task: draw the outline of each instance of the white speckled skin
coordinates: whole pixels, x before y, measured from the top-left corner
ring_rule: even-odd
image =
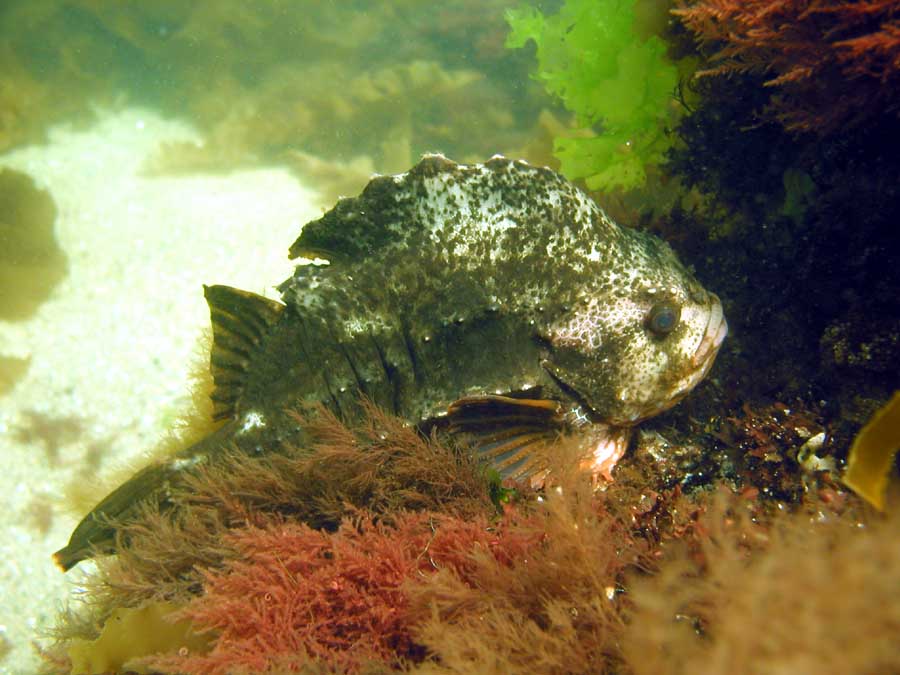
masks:
[[[308,225],[291,250],[292,255],[321,255],[333,261],[329,269],[299,269],[282,287],[286,302],[302,316],[329,314],[337,319],[330,324],[338,339],[354,343],[362,335],[386,336],[405,329],[421,367],[427,372],[434,350],[426,341],[444,331],[464,332],[466,321],[486,316],[507,321],[540,348],[537,353],[517,345],[522,358],[510,371],[539,384],[550,382],[584,408],[592,422],[629,426],[673,405],[704,377],[727,330],[718,298],[706,292],[661,239],[614,224],[590,198],[554,172],[497,156],[483,165],[460,165],[433,154],[405,174],[375,178],[358,198],[343,200],[320,220]],[[482,369],[465,373],[471,391],[515,390],[522,384]],[[433,381],[418,394],[434,401],[414,411],[427,416],[466,392],[448,390],[444,383]],[[648,328],[648,314],[661,303],[672,307],[677,316],[674,329],[663,336]],[[464,370],[469,366],[464,359],[448,365]],[[502,345],[483,344],[485,349],[503,349]]]

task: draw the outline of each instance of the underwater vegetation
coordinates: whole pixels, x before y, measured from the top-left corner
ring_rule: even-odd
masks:
[[[0,172],[0,240],[3,244],[0,254],[0,319],[9,321],[26,319],[33,314],[67,272],[66,257],[56,241],[54,227],[57,213],[54,201],[46,190],[39,189],[28,174],[3,168]]]
[[[538,64],[533,77],[575,114],[577,130],[555,139],[554,152],[561,164],[561,172],[571,179],[583,179],[589,189],[600,191],[641,186],[645,181],[647,167],[661,163],[673,140],[665,128],[677,117],[673,103],[679,71],[666,55],[667,46],[659,35],[649,34],[648,27],[665,15],[668,3],[643,3],[614,0],[566,0],[556,14],[545,14],[528,4],[507,11],[506,17],[511,29],[505,45],[517,49],[533,41]]]
[[[22,416],[22,422],[12,429],[12,435],[18,440],[44,452],[48,465],[54,465],[59,462],[64,447],[82,436],[85,430],[84,420],[75,416],[54,416],[35,410],[24,410]]]
[[[15,384],[27,371],[30,364],[30,359],[17,357],[5,356],[0,355],[0,396],[12,388]]]
[[[885,506],[885,492],[894,457],[900,448],[900,392],[895,392],[890,401],[874,415],[855,438],[849,454],[847,470],[843,478],[844,482],[881,511]]]
[[[792,401],[790,409],[816,407],[825,420],[824,453],[844,457],[855,434],[892,393],[900,376],[900,282],[895,224],[900,216],[900,165],[887,139],[898,136],[897,72],[900,65],[900,2],[803,2],[680,1],[672,13],[676,21],[655,35],[668,43],[659,53],[679,65],[680,86],[667,94],[683,103],[679,115],[658,126],[666,140],[653,185],[675,187],[673,202],[636,189],[638,220],[666,237],[689,260],[704,260],[710,285],[725,290],[727,314],[736,313],[734,339],[724,353],[723,386],[764,409],[774,401]],[[645,45],[631,28],[639,24],[640,3],[567,3],[553,16],[524,5],[506,14],[512,28],[507,47],[534,41],[539,65],[534,77],[577,112],[600,100],[612,105],[620,89],[606,77],[625,59],[607,59],[604,72],[594,58],[618,39],[620,56]],[[777,454],[766,456],[754,474],[770,493],[791,498],[778,487]],[[567,165],[563,156],[562,171],[579,178],[604,169],[619,171],[621,157],[607,156],[586,171]],[[892,469],[893,449],[889,443],[871,451],[887,460],[876,473],[880,482]],[[733,456],[714,473],[727,475],[735,470]],[[653,77],[628,82],[655,91]],[[640,184],[603,185],[604,192]],[[782,436],[769,449],[785,447]],[[636,204],[626,191],[623,204]],[[605,31],[619,19],[618,31]],[[727,433],[727,421],[715,433]]]
[[[800,498],[795,514],[749,491],[739,494],[726,487],[687,495],[678,487],[653,489],[653,463],[628,466],[606,490],[598,493],[571,468],[579,448],[561,444],[556,488],[540,495],[525,486],[508,493],[505,503],[491,502],[486,477],[454,448],[423,438],[400,420],[370,408],[370,416],[351,429],[324,411],[312,412],[313,448],[284,447],[267,457],[235,453],[224,465],[206,467],[175,494],[179,515],[133,523],[121,533],[130,543],[117,557],[101,560],[78,611],[58,626],[58,644],[46,652],[48,674],[126,672],[201,674],[296,672],[519,672],[586,673],[721,672],[722,663],[760,663],[759,673],[786,661],[828,673],[833,654],[819,643],[825,633],[846,641],[839,672],[888,672],[900,664],[892,645],[900,611],[889,570],[900,561],[899,518],[869,519],[826,480]],[[152,657],[133,637],[155,627],[161,615],[180,622]],[[660,662],[654,643],[666,645],[666,664]],[[340,505],[349,484],[353,501]],[[317,530],[306,522],[332,522]],[[876,618],[863,609],[881,606]]]
[[[449,405],[450,426],[417,427],[329,385],[319,408],[299,405],[278,419],[281,386],[302,399],[282,362],[235,359],[259,350],[278,357],[280,342],[265,343],[267,331],[309,351],[333,344],[311,342],[317,311],[341,317],[352,338],[352,311],[385,306],[371,288],[405,291],[421,275],[401,264],[412,248],[420,260],[431,251],[423,241],[465,243],[465,275],[452,277],[473,307],[478,254],[491,261],[493,274],[480,282],[500,293],[504,265],[524,253],[499,235],[490,247],[474,237],[464,199],[446,200],[445,183],[476,205],[496,203],[494,218],[516,218],[540,257],[561,230],[577,241],[579,217],[544,230],[548,203],[597,214],[601,237],[633,237],[652,265],[644,273],[686,274],[658,240],[614,225],[555,173],[498,157],[473,167],[431,155],[401,177],[381,177],[306,227],[290,253],[321,251],[333,259],[329,268],[299,268],[283,288],[285,305],[226,287],[206,287],[214,326],[211,363],[213,416],[227,421],[205,441],[223,446],[202,455],[178,453],[156,465],[167,471],[163,489],[120,512],[100,508],[76,529],[75,542],[56,555],[65,568],[111,549],[117,555],[99,559],[76,612],[62,616],[46,656],[48,673],[96,674],[130,672],[201,674],[296,672],[660,672],[656,653],[647,649],[644,630],[668,645],[671,672],[695,670],[707,663],[747,663],[745,615],[753,616],[763,634],[776,610],[800,630],[870,642],[865,650],[845,650],[842,663],[851,669],[894,668],[898,655],[890,648],[897,609],[891,600],[877,613],[877,630],[835,610],[833,597],[824,593],[810,606],[808,581],[838,577],[853,593],[888,592],[868,578],[874,569],[895,564],[897,515],[877,519],[833,480],[834,465],[818,413],[780,405],[719,419],[700,403],[682,413],[690,423],[642,436],[602,491],[580,470],[585,448],[576,430],[559,427],[542,486],[506,478],[475,461],[477,445],[543,434],[537,424],[553,414],[542,399],[490,396]],[[799,657],[811,670],[828,666],[828,650],[789,640],[760,647],[764,665]],[[686,275],[686,283],[715,310],[699,314],[708,350],[696,350],[702,367],[724,337],[720,303]],[[380,392],[361,360],[351,375],[396,410],[416,409],[416,388]],[[441,283],[442,293],[398,296],[418,321],[457,285]],[[356,344],[344,336],[341,359],[314,358],[337,385]],[[78,531],[93,518],[115,539],[78,541]],[[343,267],[352,260],[366,303],[356,306]],[[558,251],[557,262],[591,260],[579,249]],[[843,553],[876,559],[871,567],[847,565]],[[445,269],[430,265],[432,279],[455,269],[442,248]],[[462,377],[469,359],[454,359],[447,373]],[[474,321],[475,312],[442,327],[449,332]],[[641,326],[669,308],[672,298],[639,322]],[[593,389],[580,394],[600,410],[601,399]],[[419,382],[425,381],[433,358],[420,362]],[[158,638],[149,646],[131,636],[150,632]],[[740,630],[730,608],[743,607]],[[785,606],[764,604],[773,592]],[[455,435],[454,422],[475,433]],[[394,386],[404,372],[397,356]],[[554,308],[542,304],[535,323]],[[436,331],[422,345],[444,340]],[[355,423],[341,412],[358,409]],[[544,346],[544,364],[555,354]],[[578,375],[570,366],[559,377]]]
[[[708,57],[708,65],[697,73],[698,77],[761,74],[771,97],[765,109],[791,131],[811,132],[821,136],[840,131],[886,113],[900,116],[900,7],[895,0],[699,0],[681,0],[677,14],[686,27],[698,37],[701,49]]]
[[[660,566],[659,573],[638,579],[630,589],[635,610],[629,615],[634,629],[627,632],[623,649],[637,673],[770,673],[775,671],[837,673],[893,672],[898,668],[896,641],[890,634],[900,623],[893,575],[884,573],[884,564],[898,555],[896,514],[874,525],[874,530],[858,537],[852,532],[857,525],[849,514],[822,510],[776,519],[772,525],[753,526],[753,509],[740,504],[729,511],[710,508],[696,524],[705,530],[693,555],[675,554]],[[882,606],[877,599],[879,592],[890,599]],[[838,617],[857,616],[859,623]]]
[[[133,661],[140,656],[153,654],[176,646],[180,649],[209,649],[209,640],[193,632],[188,621],[172,621],[168,618],[179,607],[173,603],[159,602],[140,607],[115,609],[109,617],[96,641],[74,638],[68,652],[73,673],[93,673],[116,672],[122,669],[126,661]],[[128,667],[129,672],[146,673],[150,671],[138,665]]]
[[[54,227],[57,213],[54,201],[46,190],[39,189],[27,174],[9,169],[0,169],[0,321],[22,321],[33,315],[67,273],[68,265],[66,256],[56,241]],[[28,368],[31,359],[0,354],[0,395],[11,389]]]

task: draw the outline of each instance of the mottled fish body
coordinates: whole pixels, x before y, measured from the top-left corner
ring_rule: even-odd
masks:
[[[674,405],[705,376],[727,331],[718,297],[704,290],[661,239],[614,224],[590,198],[551,170],[496,156],[483,165],[460,165],[433,154],[402,175],[375,177],[358,197],[343,199],[320,219],[305,226],[289,255],[325,258],[328,265],[301,265],[280,287],[283,303],[220,285],[205,288],[213,325],[212,369],[214,416],[226,423],[210,437],[145,470],[112,493],[85,518],[55,559],[66,570],[112,540],[108,519],[122,519],[134,505],[177,477],[184,466],[207,460],[227,443],[251,452],[278,441],[302,441],[303,431],[285,411],[306,402],[323,403],[348,422],[361,415],[361,393],[379,406],[423,427],[439,424],[451,432],[466,434],[476,449],[505,475],[534,478],[545,471],[535,447],[548,445],[563,430],[583,435],[587,464],[606,475],[623,451],[629,427]]]

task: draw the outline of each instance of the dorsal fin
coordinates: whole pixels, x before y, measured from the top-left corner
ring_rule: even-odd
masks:
[[[210,357],[210,368],[215,386],[211,396],[214,406],[213,417],[216,421],[233,417],[246,380],[248,363],[263,338],[280,317],[285,305],[256,294],[222,285],[204,286],[204,294],[209,306],[213,333],[213,341]]]
[[[412,233],[427,227],[415,213],[414,204],[426,196],[422,179],[442,173],[458,171],[463,167],[440,155],[427,155],[407,173],[396,176],[374,176],[358,197],[340,199],[336,205],[319,219],[305,225],[299,237],[289,249],[289,257],[323,257],[333,262],[357,260],[367,257],[385,246],[402,241]]]
[[[371,179],[360,195],[342,199],[319,219],[306,224],[289,251],[289,257],[323,257],[334,263],[357,262],[384,254],[385,249],[402,246],[415,247],[423,237],[445,236],[451,238],[470,239],[473,232],[503,231],[519,224],[532,224],[546,220],[559,221],[561,228],[569,225],[573,214],[590,211],[599,214],[599,208],[556,173],[497,155],[483,164],[458,164],[441,155],[426,155],[408,172],[393,176],[377,176]]]

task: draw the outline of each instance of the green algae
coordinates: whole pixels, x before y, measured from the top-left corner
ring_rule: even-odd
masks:
[[[506,17],[511,29],[506,45],[510,48],[520,48],[530,41],[535,43],[538,67],[533,77],[544,85],[549,93],[561,99],[566,108],[576,115],[578,126],[586,128],[599,127],[599,134],[556,137],[555,153],[561,164],[562,173],[571,179],[583,178],[591,190],[631,189],[644,184],[648,167],[662,162],[673,141],[666,131],[666,125],[672,114],[673,97],[678,79],[678,69],[666,57],[666,45],[660,37],[653,35],[645,38],[638,35],[636,3],[613,0],[567,0],[556,15],[546,15],[527,5],[507,11]]]

